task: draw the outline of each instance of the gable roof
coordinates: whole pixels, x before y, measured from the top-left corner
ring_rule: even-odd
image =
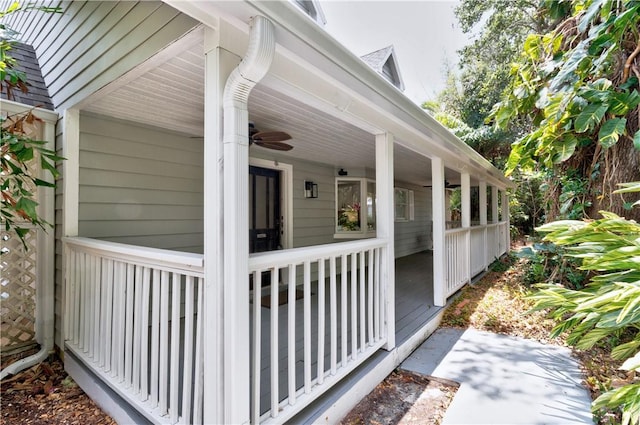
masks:
[[[326,23],[326,19],[323,11],[318,0],[291,0],[294,4],[319,25],[323,27]]]
[[[9,53],[17,62],[17,70],[25,73],[27,78],[28,92],[24,93],[18,89],[12,90],[12,98],[10,99],[4,90],[0,95],[1,98],[18,102],[26,105],[51,110],[55,110],[44,81],[35,51],[32,46],[22,43],[14,42]]]
[[[404,84],[400,74],[397,60],[393,45],[388,46],[365,55],[360,58],[377,72],[399,89],[404,92]]]

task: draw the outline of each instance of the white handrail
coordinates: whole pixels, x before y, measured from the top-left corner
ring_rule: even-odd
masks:
[[[71,246],[82,248],[86,251],[90,251],[114,259],[138,262],[166,267],[178,270],[191,272],[192,275],[203,277],[204,256],[201,254],[190,253],[147,247],[131,245],[82,237],[63,237],[63,242]]]
[[[380,238],[373,238],[355,241],[296,248],[285,250],[252,254],[249,259],[249,267],[250,271],[263,270],[278,267],[283,267],[292,264],[300,264],[306,260],[335,257],[345,254],[383,247],[387,243],[386,239]]]

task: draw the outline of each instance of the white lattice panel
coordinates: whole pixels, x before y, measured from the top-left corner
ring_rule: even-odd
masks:
[[[2,230],[1,234],[0,277],[0,314],[1,322],[0,333],[1,339],[0,348],[4,349],[30,342],[35,339],[36,276],[36,268],[37,248],[36,243],[38,230],[32,229],[25,237],[27,250],[15,233]]]

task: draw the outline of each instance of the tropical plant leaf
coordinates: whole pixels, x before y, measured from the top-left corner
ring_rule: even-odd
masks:
[[[609,106],[605,104],[596,103],[588,105],[576,118],[574,126],[577,133],[583,133],[596,127],[600,122],[604,116]]]
[[[625,133],[626,123],[627,122],[626,118],[612,118],[604,123],[601,128],[598,136],[600,144],[605,148],[608,148],[616,144],[620,136]]]

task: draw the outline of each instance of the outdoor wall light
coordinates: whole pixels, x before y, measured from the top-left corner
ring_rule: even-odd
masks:
[[[338,175],[341,176],[347,176],[348,174],[348,172],[342,168],[338,171]]]
[[[318,198],[318,184],[311,181],[304,181],[305,190],[304,194],[305,198]]]

